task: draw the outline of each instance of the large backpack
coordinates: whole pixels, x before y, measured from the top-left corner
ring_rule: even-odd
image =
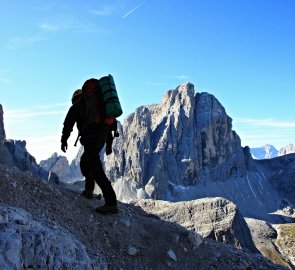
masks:
[[[92,123],[103,123],[111,125],[116,117],[118,117],[123,114],[122,110],[117,93],[116,88],[113,77],[109,75],[98,80],[93,78],[86,81],[82,87],[82,95],[84,110],[84,119],[85,125]]]

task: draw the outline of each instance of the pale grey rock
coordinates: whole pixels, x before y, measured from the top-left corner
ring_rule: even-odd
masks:
[[[4,120],[3,118],[4,114],[2,105],[0,103],[0,148],[1,146],[4,142],[4,141],[6,138],[6,136],[4,126]]]
[[[84,151],[82,144],[79,148],[79,149],[75,158],[71,161],[70,166],[71,175],[71,179],[78,180],[84,179],[80,169],[80,159]]]
[[[54,172],[50,171],[49,174],[48,178],[48,182],[55,184],[59,184],[59,177]]]
[[[40,161],[39,165],[46,171],[49,172],[54,172],[58,177],[61,182],[71,182],[78,181],[83,179],[83,177],[80,170],[80,157],[83,152],[83,147],[81,147],[77,154],[77,155],[70,165],[68,160],[65,156],[61,156],[56,153],[53,153],[51,157],[45,160]]]
[[[54,153],[49,159],[40,161],[40,163],[39,163],[42,168],[48,172],[54,172],[58,177],[60,181],[66,182],[70,180],[71,180],[71,173],[69,163],[66,157],[62,156],[58,156],[57,153]]]
[[[278,236],[275,242],[277,249],[284,257],[288,259],[288,266],[293,269],[295,269],[295,223],[290,223],[292,224],[285,224],[275,225],[275,229],[277,230]]]
[[[292,252],[290,248],[284,248],[280,251],[280,247],[285,245],[281,245],[275,244],[281,240],[278,237],[277,229],[275,228],[280,226],[274,226],[267,222],[260,220],[250,218],[246,218],[247,225],[248,225],[250,230],[251,236],[256,247],[263,256],[271,258],[277,262],[288,267],[288,268],[293,269],[292,262],[290,262],[288,255]]]
[[[279,150],[278,156],[282,156],[288,154],[295,153],[295,145],[292,144],[288,144],[288,145],[280,149],[280,152]]]
[[[168,257],[172,260],[176,262],[177,261],[177,257],[173,250],[171,249],[170,248],[167,252]]]
[[[174,203],[170,202],[150,200],[141,200],[137,201],[137,204],[149,213],[154,214],[165,220],[177,223],[193,232],[194,231],[201,235],[202,237],[209,238],[241,248],[255,252],[257,251],[252,241],[249,229],[243,218],[240,214],[235,204],[223,198],[206,198],[197,200],[185,202],[178,202]]]
[[[32,173],[37,176],[41,177],[43,179],[47,179],[48,175],[48,173],[39,166],[36,161],[34,157],[27,151],[26,146],[26,141],[22,140],[13,140],[9,139],[4,141],[4,144],[2,148],[1,155],[2,159],[1,157],[0,163],[5,165],[9,167],[17,167],[19,170],[24,171],[28,171]]]
[[[79,193],[63,188],[63,185],[51,185],[47,182],[39,180],[28,173],[23,173],[13,168],[6,168],[0,165],[0,200],[6,204],[25,209],[33,215],[34,219],[53,231],[57,238],[56,231],[66,232],[70,231],[75,237],[70,239],[78,239],[86,246],[88,255],[91,259],[94,270],[107,269],[166,269],[169,261],[169,269],[177,270],[179,269],[190,270],[196,266],[201,270],[214,269],[228,269],[232,270],[247,269],[266,269],[271,270],[284,268],[274,264],[263,257],[239,250],[232,246],[207,239],[196,245],[196,233],[170,221],[161,220],[155,216],[144,211],[140,207],[130,204],[118,203],[120,211],[117,215],[103,217],[94,212],[95,207],[102,205],[96,199],[91,201],[81,198]],[[31,224],[25,214],[15,216],[16,223],[24,228],[30,228]],[[127,254],[128,245],[136,248],[141,252],[136,256],[131,256]],[[168,258],[166,253],[170,248],[177,256],[177,261],[172,261]],[[127,217],[130,221],[130,226],[124,226],[120,220]],[[0,215],[0,222],[8,222],[7,215]],[[63,246],[59,251],[64,253],[71,244],[65,243],[65,251]],[[9,184],[13,179],[17,184],[16,189]],[[6,250],[1,248],[0,254]],[[0,231],[4,228],[0,224]],[[58,270],[67,268],[54,268]],[[62,244],[59,240],[58,245]],[[70,257],[74,259],[75,255]]]
[[[35,158],[27,151],[26,146],[26,141],[22,140],[16,140],[6,139],[3,117],[3,113],[4,114],[2,105],[0,103],[0,164],[10,167],[16,167],[22,171],[28,171],[43,179],[47,179],[48,175],[36,162]]]
[[[225,110],[215,97],[207,93],[195,93],[193,85],[189,83],[181,85],[176,90],[170,90],[163,98],[160,104],[139,107],[136,111],[125,119],[123,127],[119,127],[121,136],[114,141],[114,154],[104,159],[106,171],[112,181],[124,178],[130,183],[129,193],[136,189],[144,189],[148,197],[159,199],[170,199],[167,193],[174,194],[175,186],[189,187],[208,181],[223,181],[232,176],[245,176],[247,169],[244,153],[238,136],[232,129],[232,119],[226,115]]]
[[[139,255],[139,250],[136,248],[132,246],[128,246],[127,251],[128,255],[133,256],[137,255],[138,253]]]
[[[278,198],[278,205],[277,209],[282,209],[291,207],[290,212],[291,216],[293,214],[295,206],[295,188],[294,190],[295,182],[295,154],[291,154],[273,158],[275,159],[256,161],[256,162],[260,169],[263,173],[263,177],[267,178],[268,180],[278,193],[281,197]],[[274,198],[279,196],[275,196]]]
[[[93,269],[89,258],[83,245],[73,238],[73,236],[66,232],[52,229],[45,227],[39,223],[34,221],[29,213],[22,209],[9,207],[2,204],[0,206],[0,251],[0,268],[4,270],[7,269],[25,269],[23,268],[37,269]]]
[[[277,157],[279,152],[278,151],[273,145],[266,144],[261,147],[251,148],[250,150],[253,158],[256,159],[268,159],[272,158]]]
[[[54,152],[51,157],[45,160],[41,160],[39,164],[43,169],[49,172],[54,166],[59,159],[61,157],[55,152]]]

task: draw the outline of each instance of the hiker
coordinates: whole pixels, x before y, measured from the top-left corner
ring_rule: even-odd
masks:
[[[103,214],[113,214],[118,213],[118,211],[116,195],[112,186],[103,169],[99,154],[99,153],[106,143],[106,154],[108,155],[112,153],[112,145],[113,137],[112,132],[116,126],[116,118],[106,119],[110,122],[105,121],[97,122],[94,121],[85,125],[83,116],[85,112],[83,110],[85,107],[84,101],[82,96],[83,92],[80,88],[73,93],[72,100],[72,105],[69,110],[64,121],[61,142],[61,151],[66,152],[68,146],[67,141],[73,129],[75,122],[79,132],[80,142],[84,147],[84,152],[80,160],[80,165],[81,171],[85,179],[85,188],[82,193],[82,196],[92,199],[95,183],[101,188],[105,203],[104,205],[95,209],[96,212]]]

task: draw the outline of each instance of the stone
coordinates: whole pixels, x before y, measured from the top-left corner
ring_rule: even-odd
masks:
[[[84,246],[76,240],[68,233],[45,227],[39,223],[34,221],[29,213],[24,210],[17,208],[8,207],[1,204],[0,207],[0,220],[4,220],[4,226],[1,227],[0,236],[0,261],[1,269],[23,269],[23,267],[37,269],[92,269],[91,262],[87,254]]]
[[[136,248],[132,246],[128,246],[127,251],[128,255],[133,256],[137,255],[139,252],[140,251]]]
[[[177,259],[176,255],[172,249],[169,249],[167,252],[168,257],[172,260],[176,262],[177,260]]]

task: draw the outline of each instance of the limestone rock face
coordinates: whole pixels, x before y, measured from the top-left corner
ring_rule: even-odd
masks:
[[[157,200],[140,200],[136,203],[147,212],[158,216],[162,219],[177,223],[187,228],[187,229],[195,231],[205,238],[211,238],[215,240],[236,246],[237,248],[241,248],[255,253],[257,251],[251,239],[250,232],[244,219],[240,214],[235,204],[223,198],[207,198],[184,202],[177,202],[175,203]]]
[[[266,144],[261,147],[251,148],[251,153],[253,158],[256,159],[268,159],[272,158],[277,157],[279,152],[277,150],[274,146],[267,144]]]
[[[51,229],[44,226],[39,223],[34,221],[29,213],[22,209],[14,208],[0,204],[0,223],[1,227],[0,240],[0,269],[25,269],[23,268],[37,269],[93,269],[85,248],[82,244],[75,240],[73,236],[66,232],[62,232],[56,229]]]
[[[3,109],[0,103],[0,164],[10,167],[16,167],[22,171],[28,171],[46,180],[49,174],[41,168],[36,162],[35,158],[27,151],[26,146],[26,141],[22,140],[7,140],[5,134],[4,124],[3,119]]]
[[[40,161],[40,166],[46,171],[55,173],[58,177],[60,181],[64,182],[68,182],[75,181],[83,179],[83,175],[81,174],[80,167],[80,158],[83,152],[83,147],[81,146],[76,156],[72,161],[70,165],[69,162],[66,157],[62,156],[60,156],[56,153],[54,153],[51,157],[46,160],[44,160]]]
[[[282,156],[288,154],[295,153],[295,145],[291,144],[289,144],[285,147],[281,148],[278,154],[278,156]]]
[[[42,178],[43,179],[47,179],[48,175],[48,173],[41,168],[37,163],[34,157],[27,151],[26,146],[26,141],[22,140],[12,140],[8,139],[10,140],[5,140],[1,151],[1,156],[0,163],[9,167],[13,167],[14,166],[21,170],[22,171],[28,171]]]
[[[4,115],[3,110],[3,108],[1,104],[0,105],[0,145],[3,144],[3,143],[6,138],[4,126],[3,113]]]
[[[168,190],[173,191],[174,185],[181,186],[193,186],[209,179],[213,181],[222,181],[233,175],[245,175],[247,169],[243,150],[238,136],[232,129],[232,119],[226,114],[225,110],[215,97],[207,93],[195,93],[193,85],[189,83],[181,85],[174,90],[170,90],[163,98],[160,104],[139,107],[135,112],[127,117],[120,132],[121,136],[114,141],[114,155],[104,159],[106,170],[112,181],[122,178],[131,180],[137,189],[142,189],[141,195],[160,199],[166,199]],[[155,189],[151,192],[151,180]],[[118,185],[120,189],[123,187]]]
[[[71,174],[69,163],[66,157],[62,156],[58,156],[57,153],[53,153],[53,154],[49,159],[40,161],[40,166],[45,170],[48,172],[52,172],[57,175],[60,181],[66,182],[72,179]]]
[[[282,209],[289,206],[295,207],[295,188],[294,190],[295,182],[295,154],[290,154],[267,160],[257,161],[260,166],[264,171],[266,176],[278,192],[285,197],[286,200],[281,202],[280,208]],[[295,218],[295,214],[292,209],[290,215],[293,215]]]

